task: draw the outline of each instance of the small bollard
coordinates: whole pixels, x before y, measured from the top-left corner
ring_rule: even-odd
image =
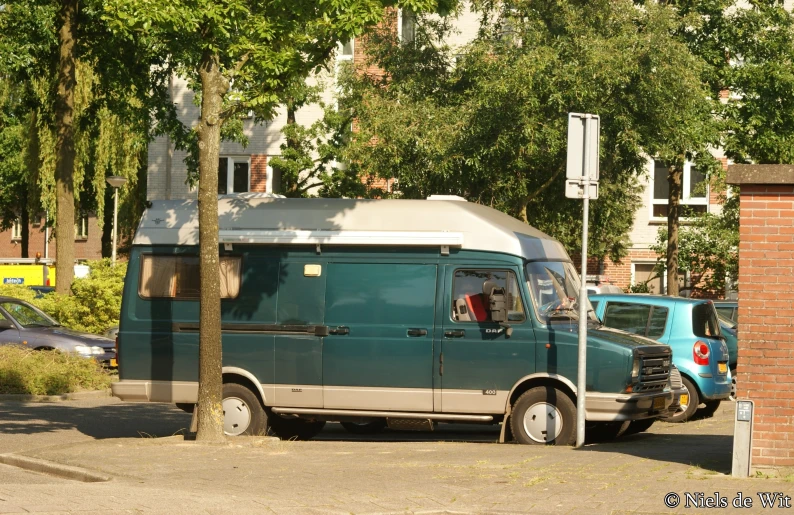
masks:
[[[752,437],[753,425],[754,405],[753,401],[745,400],[740,400],[736,402],[736,410],[733,451],[732,472],[733,477],[745,478],[749,476],[750,472],[752,452]]]

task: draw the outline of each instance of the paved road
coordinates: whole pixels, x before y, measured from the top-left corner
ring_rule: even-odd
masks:
[[[618,442],[575,449],[494,444],[499,432],[491,427],[447,425],[435,433],[389,432],[374,438],[349,435],[337,424],[329,424],[321,436],[311,442],[284,442],[267,439],[234,439],[223,445],[201,445],[176,437],[147,439],[145,435],[168,436],[188,426],[189,416],[168,405],[135,405],[106,400],[44,405],[0,405],[0,448],[55,462],[84,467],[113,476],[110,482],[88,484],[41,476],[0,466],[0,513],[31,511],[45,512],[246,513],[672,513],[662,502],[668,492],[713,495],[715,491],[731,500],[740,492],[755,497],[758,491],[781,491],[793,496],[794,483],[776,479],[735,480],[730,477],[733,405],[727,404],[715,417],[680,425],[656,424],[649,433],[633,436]],[[784,513],[791,510],[761,510],[757,499],[753,509],[741,513]],[[708,512],[679,506],[678,513]]]

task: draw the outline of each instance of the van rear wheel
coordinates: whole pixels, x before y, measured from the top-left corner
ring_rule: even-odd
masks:
[[[257,395],[244,386],[236,383],[224,383],[223,388],[223,395],[222,406],[224,414],[224,433],[229,436],[249,435],[264,435],[267,431],[267,419],[262,405]]]
[[[576,436],[575,426],[576,408],[571,398],[561,391],[553,387],[547,386],[533,388],[522,394],[514,404],[510,420],[510,427],[516,441],[522,444],[547,445],[574,445]]]

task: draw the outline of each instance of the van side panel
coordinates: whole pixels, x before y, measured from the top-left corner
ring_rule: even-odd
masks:
[[[280,334],[275,336],[275,405],[282,406],[314,407],[319,408],[323,407],[323,372],[322,367],[323,337],[305,334]],[[323,325],[325,306],[325,285],[327,272],[324,260],[317,257],[298,258],[294,257],[283,257],[280,267],[279,282],[277,324],[289,326]],[[319,276],[312,275],[309,271],[313,267],[319,267]]]
[[[326,323],[332,332],[325,340],[323,352],[323,370],[326,408],[416,410],[433,411],[433,388],[432,367],[437,265],[409,263],[357,263],[331,262],[328,267],[326,298]]]

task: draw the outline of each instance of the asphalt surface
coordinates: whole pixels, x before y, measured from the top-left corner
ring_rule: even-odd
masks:
[[[682,424],[656,423],[648,433],[628,437],[612,443],[590,445],[580,449],[497,444],[498,427],[448,424],[431,433],[386,432],[373,438],[347,434],[338,424],[328,424],[319,437],[310,442],[285,442],[268,438],[235,438],[222,445],[201,445],[180,437],[189,424],[190,416],[170,405],[121,403],[113,399],[45,404],[0,404],[0,451],[86,469],[113,477],[106,483],[85,483],[0,465],[0,513],[52,512],[57,513],[500,513],[782,513],[794,511],[784,508],[762,508],[758,492],[779,492],[794,497],[794,481],[762,477],[741,480],[730,477],[734,404],[726,402],[714,417]],[[687,492],[696,500],[715,496],[728,502],[728,508],[686,508]],[[740,494],[753,498],[753,508],[737,509],[729,505]],[[681,503],[674,509],[664,505],[667,494],[677,495]]]

